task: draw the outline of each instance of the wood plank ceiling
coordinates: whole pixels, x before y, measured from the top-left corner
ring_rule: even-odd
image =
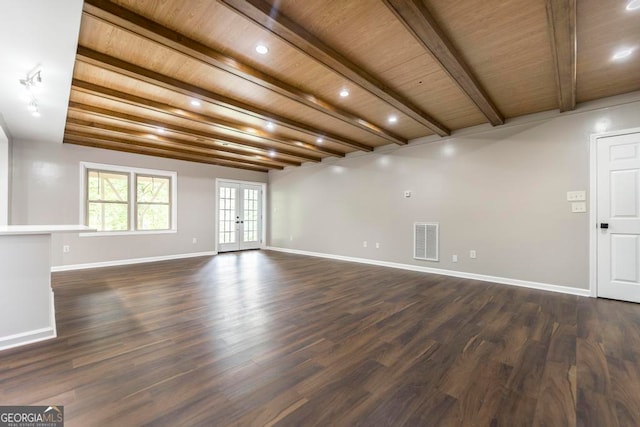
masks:
[[[577,103],[640,89],[640,52],[618,61],[612,59],[616,48],[640,48],[640,10],[627,10],[628,0],[467,0],[463,1],[437,0],[205,0],[197,1],[85,0],[64,141],[68,143],[259,171],[266,171],[372,149],[387,144],[406,144],[410,139],[433,134],[445,137],[455,130],[484,123],[500,126],[509,118],[551,109],[573,110]],[[266,55],[256,52],[258,44],[268,48]]]

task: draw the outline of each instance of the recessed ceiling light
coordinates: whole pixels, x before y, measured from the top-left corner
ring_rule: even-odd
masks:
[[[276,152],[274,150],[270,150],[268,154],[269,154],[270,157],[274,157],[276,156]]]
[[[393,115],[391,116],[389,116],[388,121],[390,123],[396,123],[397,121],[397,116]]]
[[[194,99],[190,101],[191,105],[194,106],[201,106],[201,102],[195,99]]]
[[[322,137],[318,137],[316,140],[316,143],[321,144],[325,141],[324,140]]]
[[[275,127],[274,123],[270,122],[267,122],[266,124],[266,128],[269,130],[274,130],[275,128]]]
[[[163,128],[157,128],[157,132],[161,134],[164,134],[165,133],[165,129]]]
[[[616,51],[612,57],[613,60],[620,60],[624,59],[628,57],[632,54],[634,49],[632,48],[623,48],[617,51]]]
[[[256,52],[262,55],[268,54],[269,50],[266,46],[262,44],[258,44],[255,48]]]
[[[626,7],[626,10],[630,11],[640,9],[640,0],[630,0]]]
[[[349,91],[346,89],[342,89],[339,94],[341,98],[342,97],[348,97],[349,95]]]

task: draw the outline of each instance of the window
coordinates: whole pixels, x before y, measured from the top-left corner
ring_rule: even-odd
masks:
[[[171,178],[158,176],[147,176],[138,174],[136,177],[136,190],[137,196],[136,200],[137,222],[137,230],[170,230],[171,218],[170,188],[171,182]]]
[[[81,162],[81,173],[83,209],[81,214],[84,224],[97,229],[99,233],[111,234],[116,233],[126,234],[131,233],[176,232],[176,200],[177,174],[173,172],[130,168]]]
[[[100,231],[125,231],[129,229],[129,175],[124,173],[119,173],[97,170],[87,170],[87,225],[96,228]]]

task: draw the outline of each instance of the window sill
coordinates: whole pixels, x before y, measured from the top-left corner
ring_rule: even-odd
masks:
[[[171,234],[177,233],[177,230],[160,230],[156,231],[126,231],[100,232],[80,233],[79,236],[82,237],[93,237],[116,236],[146,235]]]

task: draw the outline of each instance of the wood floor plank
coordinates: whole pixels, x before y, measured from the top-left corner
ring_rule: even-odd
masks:
[[[536,399],[540,393],[540,388],[542,384],[541,380],[546,364],[546,355],[548,351],[547,346],[533,339],[526,343],[519,360],[515,364],[507,383],[506,386],[509,390],[516,392],[521,395],[530,397]]]
[[[595,393],[606,395],[612,393],[611,382],[608,365],[602,342],[601,344],[588,339],[577,338],[577,374],[580,379],[580,388]]]
[[[575,366],[564,363],[552,361],[548,361],[545,368],[545,371],[541,379],[541,390],[539,395],[535,412],[533,425],[540,426],[560,425],[565,426],[576,426],[576,377]]]
[[[612,427],[616,427],[620,426],[617,415],[615,402],[604,395],[584,389],[580,389],[578,393],[577,408],[577,426],[582,427],[598,427],[603,426]]]
[[[616,407],[616,413],[618,420],[621,425],[640,425],[640,369],[635,362],[623,360],[614,360],[608,357],[609,368],[613,390],[612,394]]]
[[[182,260],[56,273],[53,277],[59,338],[0,352],[0,404],[64,404],[67,426],[119,425],[320,426],[450,426],[617,426],[640,425],[640,305],[559,294],[476,281],[268,251],[253,251]]]
[[[490,425],[500,426],[521,427],[530,427],[534,419],[537,401],[537,397],[530,397],[512,390],[507,390],[503,395],[499,407],[500,409],[494,414],[494,419]]]

